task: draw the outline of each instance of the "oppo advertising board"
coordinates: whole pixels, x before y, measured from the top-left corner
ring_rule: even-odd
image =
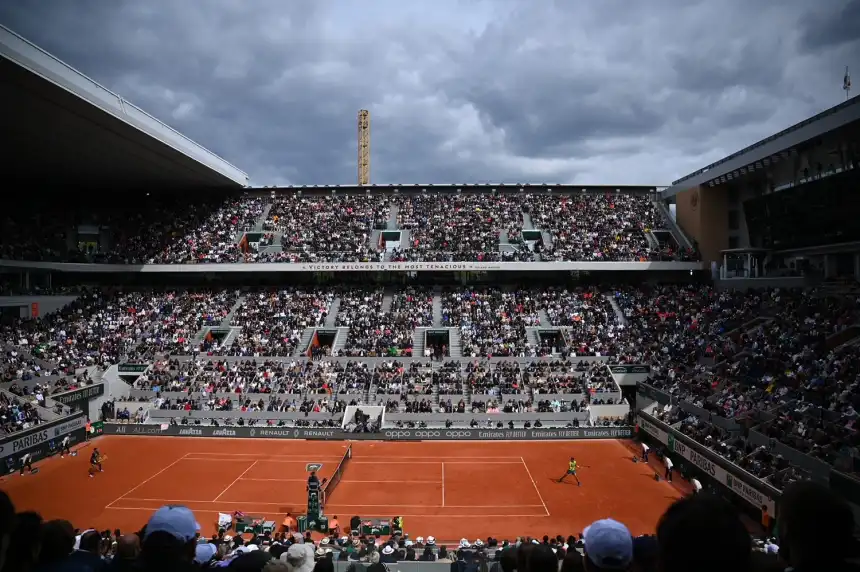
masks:
[[[372,440],[397,441],[448,440],[557,440],[592,439],[623,439],[632,438],[633,432],[632,427],[599,427],[556,429],[531,429],[527,430],[487,429],[396,429],[386,430],[376,433],[353,433],[337,429],[311,428],[259,427],[226,427],[120,424],[104,424],[104,434],[115,435],[185,436],[194,437],[263,438],[318,440]]]
[[[669,456],[679,456],[709,476],[758,509],[763,506],[767,507],[769,514],[774,515],[779,491],[748,473],[741,468],[681,434],[681,433],[652,418],[647,418],[641,412],[637,418],[637,424],[642,431],[665,446]],[[751,483],[759,481],[755,486]]]

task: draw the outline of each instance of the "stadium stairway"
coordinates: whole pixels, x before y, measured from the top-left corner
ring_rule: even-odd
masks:
[[[384,293],[381,306],[381,310],[383,313],[387,313],[391,311],[392,306],[393,302],[393,295],[390,289],[386,289]]]
[[[659,242],[652,232],[649,230],[645,230],[647,231],[643,231],[647,242],[649,246],[652,250],[659,250],[660,247]]]
[[[295,356],[303,356],[308,349],[314,334],[316,330],[315,328],[305,328],[302,334],[298,345],[296,349],[293,354]]]
[[[526,328],[526,341],[534,347],[541,347],[540,338],[538,333],[541,328]]]
[[[238,337],[241,332],[242,328],[238,326],[230,326],[229,331],[222,342],[221,347],[225,349],[230,348],[234,340]]]
[[[232,325],[232,320],[235,314],[246,299],[247,295],[243,294],[238,297],[238,298],[225,317],[220,323],[220,325],[226,327]]]
[[[332,348],[332,353],[338,352],[344,348],[346,344],[349,331],[349,327],[337,327],[337,332]]]
[[[532,230],[535,228],[531,217],[529,213],[523,213],[523,230]]]
[[[550,233],[546,231],[541,232],[545,247],[551,247],[554,243],[552,237]]]
[[[692,243],[680,227],[672,217],[665,203],[660,200],[655,200],[653,203],[657,211],[662,214],[665,224],[666,229],[671,232],[679,244],[687,248],[692,248]]]
[[[263,232],[264,223],[267,219],[270,211],[272,207],[272,203],[267,203],[264,207],[263,211],[260,217],[258,218],[254,227],[254,231],[259,232]]]
[[[387,223],[386,230],[395,230],[398,228],[398,224],[399,206],[393,203],[390,208],[390,214]]]
[[[442,327],[442,309],[441,292],[437,291],[433,291],[432,310],[432,323],[433,327]]]
[[[545,309],[541,308],[538,313],[539,325],[544,328],[551,327],[551,323],[548,315]]]
[[[625,316],[619,305],[617,303],[614,296],[610,292],[603,295],[608,301],[614,312],[617,320],[620,325],[627,326],[627,321]]]
[[[419,327],[414,330],[412,336],[412,357],[423,357],[425,346],[425,341],[427,328]]]
[[[339,309],[341,302],[340,297],[335,297],[332,302],[328,312],[326,318],[324,326],[327,328],[332,328],[336,327],[336,319]]]
[[[458,358],[462,357],[462,342],[459,328],[448,328],[449,334],[449,353],[451,358]]]

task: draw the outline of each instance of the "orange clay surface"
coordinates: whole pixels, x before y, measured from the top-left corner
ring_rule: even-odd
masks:
[[[596,519],[612,517],[625,522],[634,534],[653,533],[659,516],[682,493],[680,484],[653,480],[658,467],[631,461],[637,449],[631,442],[608,440],[591,441],[513,442],[356,442],[341,482],[328,500],[325,512],[345,523],[355,514],[363,518],[403,516],[406,531],[413,537],[433,535],[441,542],[455,542],[461,538],[534,536],[576,534]],[[305,513],[306,463],[322,462],[321,477],[330,477],[348,447],[342,442],[131,436],[104,436],[80,447],[78,456],[45,460],[37,474],[3,476],[2,487],[9,493],[18,510],[36,510],[46,519],[65,518],[79,528],[138,530],[158,506],[180,503],[194,510],[205,534],[215,533],[218,514],[239,511],[281,522],[286,512]],[[107,457],[103,473],[88,478],[89,455],[94,445]],[[572,479],[561,485],[554,481],[566,471],[569,456],[577,457],[581,487]]]

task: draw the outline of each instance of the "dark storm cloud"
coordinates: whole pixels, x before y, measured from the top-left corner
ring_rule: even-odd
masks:
[[[811,51],[840,47],[849,44],[857,45],[860,41],[860,0],[834,0],[831,9],[821,12],[815,8],[800,18],[798,23],[802,30],[802,42],[804,47]]]
[[[76,1],[34,0],[0,5],[1,22],[246,171],[255,184],[342,184],[356,181],[356,111],[369,108],[372,118],[372,180],[377,183],[510,181],[663,184],[841,101],[844,65],[860,61],[855,35],[858,2],[836,1],[816,4],[813,14],[804,0],[693,2],[658,0],[646,3],[611,0],[585,4],[546,0],[417,0],[407,3],[384,0],[360,5],[339,0],[226,0]]]

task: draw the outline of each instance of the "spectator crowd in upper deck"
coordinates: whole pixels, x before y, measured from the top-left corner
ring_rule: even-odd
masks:
[[[59,197],[36,212],[19,211],[0,217],[0,230],[6,238],[0,246],[0,259],[135,264],[180,264],[276,262],[287,263],[418,261],[578,261],[603,262],[695,259],[694,250],[663,245],[647,233],[666,228],[668,224],[647,195],[616,192],[563,194],[538,190],[526,193],[364,193],[306,194],[286,192],[268,196],[247,194],[228,196],[148,196],[135,201],[124,201],[118,196],[105,197],[100,205],[83,207]],[[390,245],[379,233],[384,230],[403,232]]]

